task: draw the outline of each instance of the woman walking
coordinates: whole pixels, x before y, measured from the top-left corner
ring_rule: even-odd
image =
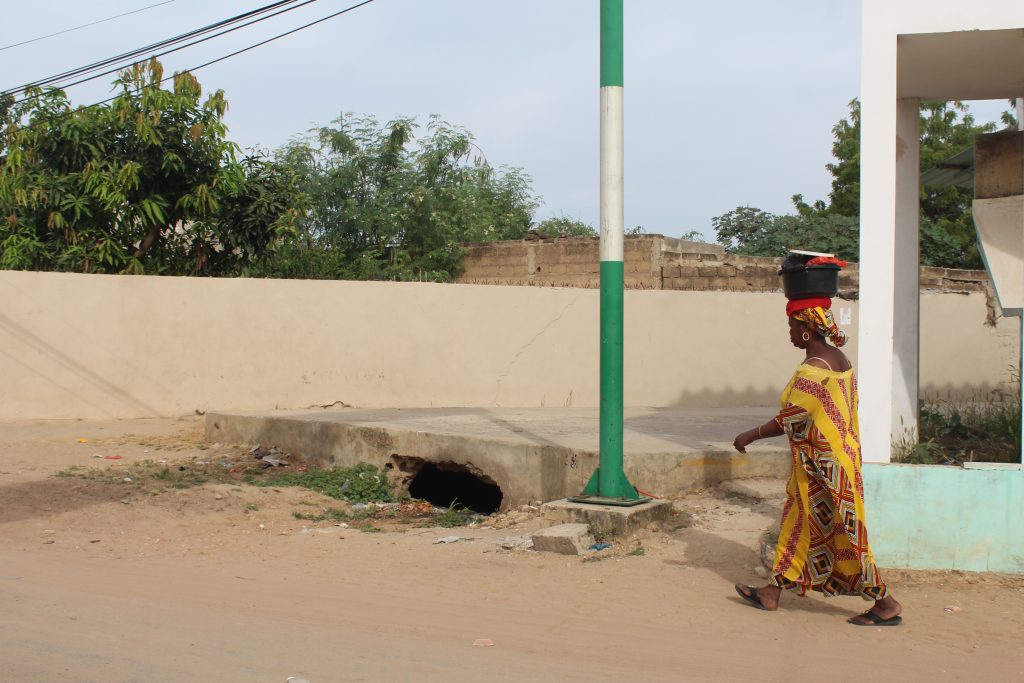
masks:
[[[790,300],[787,306],[791,342],[807,354],[781,395],[781,410],[773,420],[736,436],[733,446],[743,454],[747,445],[756,440],[786,434],[792,455],[792,471],[787,489],[778,544],[769,584],[760,588],[736,583],[736,591],[745,601],[762,610],[777,610],[783,588],[804,595],[808,589],[822,592],[825,596],[856,595],[875,601],[871,610],[847,620],[854,625],[899,625],[901,606],[890,594],[877,569],[869,544],[864,518],[864,499],[857,413],[857,382],[850,362],[839,348],[846,343],[846,334],[838,329],[831,314],[831,300],[825,297]]]

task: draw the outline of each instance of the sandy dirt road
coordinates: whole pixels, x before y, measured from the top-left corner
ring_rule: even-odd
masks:
[[[13,682],[242,681],[282,683],[291,675],[316,683],[343,681],[666,681],[692,682],[913,681],[1015,682],[1024,680],[1024,579],[1010,576],[896,571],[886,575],[905,608],[906,622],[898,628],[856,628],[843,619],[867,607],[861,600],[784,597],[783,610],[771,614],[747,607],[733,594],[733,581],[755,582],[755,540],[772,522],[772,507],[710,492],[677,500],[674,521],[621,547],[643,547],[644,555],[609,554],[588,559],[501,548],[499,540],[526,535],[544,524],[530,513],[501,517],[504,528],[430,528],[411,525],[378,533],[298,520],[292,514],[334,502],[306,490],[261,488],[237,483],[211,483],[185,488],[146,488],[118,477],[133,461],[214,458],[217,453],[199,442],[199,419],[110,422],[21,422],[0,424],[0,680]],[[73,467],[114,471],[114,477],[54,476]],[[461,536],[455,544],[434,543],[445,535]],[[474,646],[476,639],[489,639],[494,646]]]

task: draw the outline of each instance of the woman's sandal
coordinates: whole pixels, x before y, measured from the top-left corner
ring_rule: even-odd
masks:
[[[858,626],[894,626],[899,625],[902,621],[902,617],[899,615],[886,619],[871,611],[869,611],[847,620],[847,623]],[[862,618],[867,619],[869,623],[854,621],[854,619]]]
[[[767,607],[764,606],[757,594],[757,587],[736,583],[734,587],[737,593],[744,601],[757,608],[762,610],[769,611]]]

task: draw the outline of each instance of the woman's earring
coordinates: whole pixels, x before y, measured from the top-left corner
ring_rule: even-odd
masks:
[[[801,336],[802,340],[806,342],[810,341],[810,336],[807,332],[803,332]]]

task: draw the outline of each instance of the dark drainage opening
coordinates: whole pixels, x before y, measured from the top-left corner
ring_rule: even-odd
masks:
[[[496,483],[472,472],[464,466],[446,463],[438,464],[427,462],[422,465],[409,484],[409,493],[412,497],[425,500],[438,507],[463,506],[480,514],[490,514],[497,511],[500,507],[503,495],[500,488]]]

